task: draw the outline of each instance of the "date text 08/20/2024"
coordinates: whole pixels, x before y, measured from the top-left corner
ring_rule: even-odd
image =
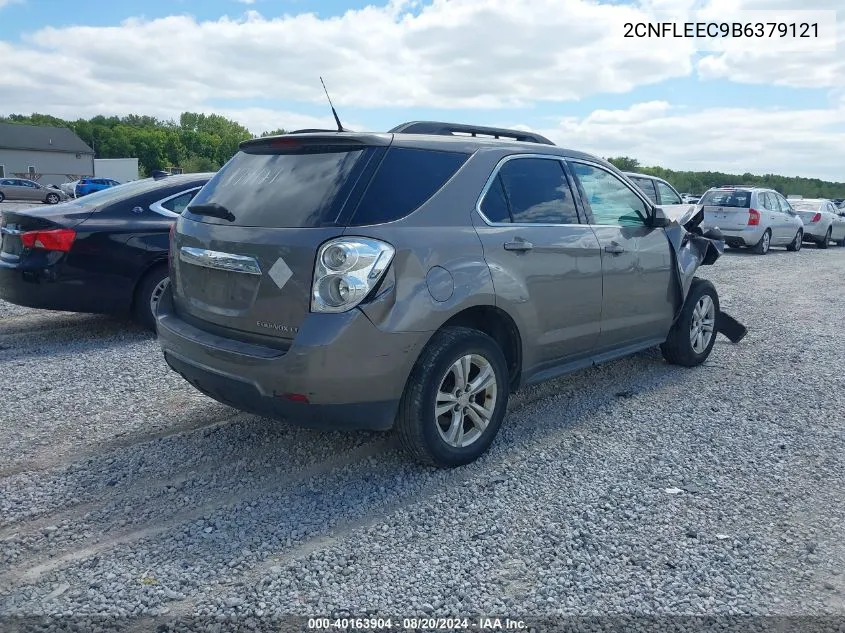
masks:
[[[402,630],[449,631],[474,630],[524,630],[529,627],[524,621],[505,618],[492,617],[460,618],[411,617],[404,618],[309,618],[307,624],[308,630],[351,630]]]

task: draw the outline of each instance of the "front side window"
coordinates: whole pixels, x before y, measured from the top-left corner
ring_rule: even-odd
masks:
[[[583,163],[572,162],[571,166],[574,174],[583,189],[586,200],[592,211],[593,223],[598,225],[643,226],[647,215],[646,205],[639,196],[614,174],[601,168]]]
[[[482,202],[482,212],[486,209],[492,215],[501,219],[496,220],[485,212],[485,216],[492,221],[528,224],[579,224],[575,203],[560,160],[555,159],[533,158],[516,158],[507,161],[500,167],[496,179]]]
[[[668,205],[677,204],[681,204],[682,200],[675,190],[665,183],[660,181],[655,181],[655,184],[660,195],[661,204]]]

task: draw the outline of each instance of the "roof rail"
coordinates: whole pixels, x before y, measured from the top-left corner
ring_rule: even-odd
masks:
[[[421,134],[452,136],[464,134],[474,137],[481,135],[494,137],[498,139],[503,138],[524,142],[530,142],[548,145],[555,145],[552,141],[541,135],[520,130],[431,121],[414,121],[401,124],[388,131],[392,133]]]

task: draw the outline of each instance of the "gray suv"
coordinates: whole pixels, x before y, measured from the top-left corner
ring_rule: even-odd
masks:
[[[720,302],[713,284],[691,276],[699,264],[715,260],[707,245],[692,253],[688,235],[612,165],[592,156],[558,147],[543,137],[519,131],[414,121],[385,133],[311,132],[250,140],[203,188],[176,222],[170,248],[170,287],[158,304],[157,329],[166,362],[199,390],[219,401],[248,412],[324,428],[387,430],[395,426],[404,446],[421,462],[452,467],[473,461],[489,447],[502,423],[510,393],[519,388],[659,345],[667,362],[694,367],[708,358],[719,329]]]

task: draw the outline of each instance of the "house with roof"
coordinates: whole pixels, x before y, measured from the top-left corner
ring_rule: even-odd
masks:
[[[38,126],[0,122],[0,177],[14,177],[27,178],[45,185],[67,182],[94,175],[94,151],[69,128]]]

